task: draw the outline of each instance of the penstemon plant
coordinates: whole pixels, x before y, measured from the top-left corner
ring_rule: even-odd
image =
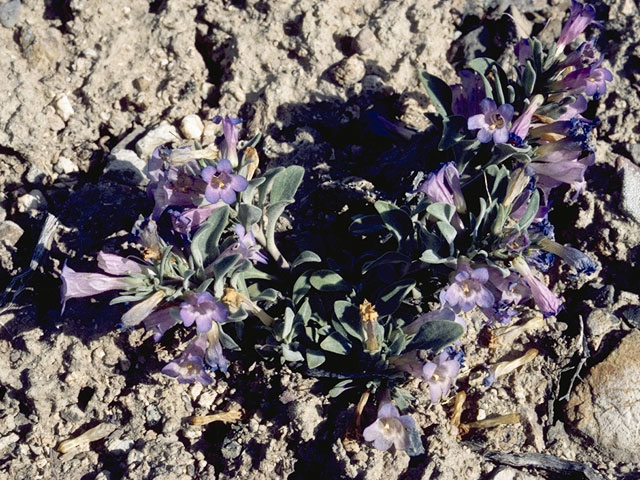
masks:
[[[212,383],[215,370],[228,371],[227,350],[238,350],[241,337],[250,328],[262,330],[257,350],[262,356],[287,362],[311,375],[335,379],[330,397],[355,388],[363,393],[359,412],[371,393],[379,393],[378,418],[362,432],[365,439],[384,451],[392,446],[413,456],[424,452],[415,419],[399,412],[410,408],[414,398],[407,384],[414,377],[426,383],[432,403],[447,397],[465,360],[460,341],[466,330],[466,312],[481,311],[489,325],[508,325],[530,301],[546,316],[557,314],[563,303],[539,277],[558,257],[579,274],[595,273],[596,264],[579,250],[556,243],[549,217],[551,191],[566,184],[578,195],[585,188],[584,171],[595,162],[593,133],[598,121],[584,118],[589,99],[598,100],[612,77],[591,40],[566,53],[576,38],[595,20],[595,9],[574,1],[558,42],[546,48],[535,38],[523,39],[514,48],[519,64],[511,76],[490,58],[475,58],[459,74],[461,83],[451,86],[429,72],[419,73],[436,113],[429,115],[440,134],[437,156],[444,161],[438,170],[417,175],[412,190],[399,202],[376,201],[374,215],[355,215],[349,233],[367,240],[368,250],[354,253],[349,265],[304,250],[294,259],[285,258],[276,241],[276,226],[304,179],[302,166],[277,167],[255,176],[258,171],[257,137],[239,146],[237,119],[216,117],[224,132],[218,144],[203,148],[195,142],[178,148],[157,147],[148,162],[148,195],[156,202],[150,216],[141,216],[133,229],[139,240],[139,255],[134,258],[99,252],[97,265],[104,273],[77,273],[65,264],[62,273],[64,301],[117,289],[121,294],[111,302],[133,304],[120,320],[123,329],[144,325],[157,341],[169,330],[179,325],[193,332],[187,347],[162,370],[180,382]],[[437,297],[440,307],[429,311],[428,302]]]

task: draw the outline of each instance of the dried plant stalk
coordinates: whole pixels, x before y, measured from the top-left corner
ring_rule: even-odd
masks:
[[[234,410],[232,411],[224,412],[213,414],[208,415],[194,416],[189,419],[189,424],[196,426],[201,426],[209,424],[215,422],[219,422],[232,423],[240,420],[242,416],[242,412],[238,410]]]
[[[108,423],[101,423],[96,426],[88,430],[82,434],[74,438],[61,442],[56,449],[61,453],[66,454],[70,453],[74,454],[87,449],[90,443],[94,441],[100,440],[106,437],[116,429],[115,425]]]

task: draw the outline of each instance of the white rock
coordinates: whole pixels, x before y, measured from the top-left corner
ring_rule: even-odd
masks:
[[[38,165],[32,165],[27,172],[25,177],[28,183],[35,184],[41,183],[45,180],[46,176],[45,172],[42,171]]]
[[[61,94],[56,97],[55,104],[55,109],[58,114],[65,122],[69,120],[74,113],[73,107],[69,99],[65,94]]]
[[[8,220],[6,221],[0,222],[0,243],[10,246],[14,246],[19,240],[25,231],[18,225],[14,222]]]
[[[140,185],[148,183],[148,179],[145,173],[146,163],[132,150],[123,149],[111,153],[107,159],[107,164],[102,175],[107,178],[116,182],[131,185]]]
[[[620,157],[617,162],[617,168],[622,174],[621,208],[633,219],[637,222],[640,222],[640,168],[627,159]]]
[[[54,168],[57,173],[66,174],[70,174],[78,171],[78,166],[74,163],[68,158],[63,156],[60,156]]]
[[[136,143],[135,149],[140,158],[146,161],[151,155],[156,147],[168,143],[173,142],[180,139],[179,133],[175,127],[166,122],[162,122],[161,124],[151,130],[142,138]]]
[[[0,439],[0,452],[4,450],[8,447],[13,447],[20,439],[20,438],[17,434],[13,433],[10,434],[1,438]]]
[[[204,126],[202,121],[198,115],[192,114],[184,117],[181,122],[180,129],[185,138],[200,141],[204,130]]]
[[[28,212],[32,210],[42,210],[47,208],[47,202],[42,192],[36,189],[35,189],[30,192],[21,196],[17,200],[17,209],[20,213],[24,213]]]
[[[128,438],[122,438],[110,440],[105,444],[106,448],[109,452],[116,453],[125,453],[129,451],[134,446],[134,441]]]

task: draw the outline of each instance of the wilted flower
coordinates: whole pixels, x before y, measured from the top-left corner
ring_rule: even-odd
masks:
[[[151,314],[157,306],[161,303],[165,296],[163,291],[158,290],[143,300],[137,303],[121,316],[121,322],[124,327],[128,328],[136,326]]]
[[[535,277],[529,266],[523,257],[516,257],[512,262],[512,266],[523,278],[527,283],[531,291],[535,303],[545,316],[552,315],[556,315],[562,307],[562,302],[549,289],[542,281]]]
[[[233,168],[237,167],[239,162],[237,153],[238,133],[236,126],[241,123],[240,119],[227,116],[223,117],[219,115],[211,119],[215,123],[222,123],[224,138],[220,147],[222,158],[229,160],[230,163]]]
[[[204,292],[197,294],[192,294],[187,297],[187,301],[181,303],[180,308],[180,317],[187,328],[195,323],[199,332],[208,332],[212,327],[213,321],[221,323],[226,321],[228,315],[228,311],[224,305],[220,302],[215,301],[214,297],[208,292]]]
[[[471,269],[468,265],[463,265],[453,279],[456,281],[450,285],[445,291],[443,295],[444,300],[450,305],[455,307],[457,306],[463,311],[470,311],[477,305],[483,308],[488,308],[492,306],[495,300],[493,295],[484,284],[489,280],[489,274],[486,268]]]
[[[563,26],[557,45],[556,55],[560,54],[564,51],[565,47],[575,40],[587,27],[590,24],[594,21],[596,13],[592,5],[584,5],[574,0],[572,0],[572,5],[570,11],[570,18]]]
[[[125,277],[112,277],[105,274],[77,272],[64,264],[61,275],[62,285],[62,313],[64,310],[66,301],[71,298],[78,298],[96,295],[111,290],[125,290],[133,286],[132,279]]]
[[[229,160],[223,158],[216,167],[210,166],[205,167],[201,173],[201,177],[207,184],[205,191],[205,197],[210,203],[214,204],[221,200],[229,205],[236,201],[236,192],[242,192],[247,188],[248,182],[245,178],[237,174],[233,173],[233,167]]]
[[[541,238],[538,243],[543,249],[560,257],[580,274],[590,275],[596,272],[597,267],[594,261],[585,254],[579,250],[572,247],[562,245],[554,241],[547,238]]]
[[[378,339],[378,314],[373,304],[365,299],[359,308],[361,324],[365,334],[365,345],[367,351],[372,352],[379,350],[380,346]]]
[[[377,419],[370,425],[364,429],[363,434],[365,441],[373,442],[375,448],[382,450],[388,450],[393,444],[398,451],[407,449],[410,444],[410,431],[415,431],[417,427],[414,419],[408,415],[400,415],[398,409],[391,402],[382,403],[379,409]]]
[[[505,104],[498,107],[493,99],[485,98],[480,103],[482,113],[473,116],[468,119],[467,126],[469,130],[479,129],[477,133],[477,138],[483,143],[487,143],[493,140],[496,144],[508,142],[509,137],[509,123],[513,116],[514,110],[512,105]]]
[[[204,360],[205,350],[207,343],[207,336],[204,334],[200,334],[190,343],[182,354],[178,358],[171,362],[162,369],[163,374],[173,377],[177,377],[179,383],[192,383],[197,381],[205,385],[213,384],[213,379],[206,371],[204,365]]]
[[[452,112],[456,115],[460,115],[468,119],[470,117],[480,113],[480,103],[485,96],[485,90],[482,78],[477,72],[471,69],[464,69],[457,73],[461,79],[461,84],[456,84],[451,86],[452,96]]]
[[[427,382],[429,388],[430,398],[433,403],[436,403],[448,395],[452,384],[460,369],[460,365],[458,361],[451,358],[447,352],[443,352],[437,357],[435,362],[429,362],[425,363],[422,369],[422,379]]]
[[[268,263],[268,259],[259,250],[259,248],[256,244],[255,238],[252,232],[247,232],[243,226],[238,223],[234,228],[236,234],[238,238],[237,242],[233,244],[222,252],[219,257],[234,254],[240,254],[242,258],[251,261],[264,264]]]
[[[213,323],[211,328],[206,334],[208,343],[205,354],[205,361],[214,371],[219,370],[223,372],[227,371],[229,363],[224,355],[220,339],[220,327],[217,323]]]

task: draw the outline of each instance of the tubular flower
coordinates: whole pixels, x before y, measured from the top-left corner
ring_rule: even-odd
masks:
[[[554,295],[542,281],[535,277],[529,266],[523,257],[516,257],[512,262],[512,266],[522,277],[526,282],[531,290],[532,295],[535,303],[545,316],[556,315],[562,307],[562,303],[560,299]]]
[[[428,362],[423,365],[421,378],[428,384],[431,402],[436,403],[448,395],[452,384],[460,369],[460,365],[458,361],[450,358],[447,352],[442,352],[437,358],[435,362]]]
[[[240,119],[227,116],[223,117],[219,115],[211,119],[215,123],[222,123],[224,139],[221,145],[221,154],[223,159],[228,159],[232,167],[237,168],[239,161],[237,152],[238,136],[238,132],[235,126],[241,123]]]
[[[152,313],[143,320],[145,328],[153,330],[153,335],[154,341],[158,342],[167,331],[180,322],[179,308],[171,307],[169,308],[163,308]]]
[[[570,17],[563,27],[558,41],[556,55],[563,53],[565,47],[575,40],[590,24],[594,22],[596,12],[592,5],[584,5],[574,0],[572,0],[572,5],[570,11]]]
[[[410,442],[410,431],[417,428],[415,420],[409,415],[400,415],[398,409],[391,402],[381,404],[379,409],[377,419],[370,425],[364,429],[363,433],[364,441],[373,442],[375,448],[379,450],[388,450],[393,444],[398,451],[408,449]]]
[[[229,160],[223,159],[218,163],[217,167],[209,166],[205,167],[201,173],[202,179],[206,182],[205,197],[210,203],[214,204],[221,200],[229,205],[235,202],[236,198],[236,193],[244,191],[248,185],[248,181],[242,176],[233,173],[233,167]]]
[[[124,327],[128,328],[136,326],[151,314],[157,306],[161,303],[165,296],[163,291],[158,290],[143,300],[137,303],[121,316],[121,322]]]
[[[180,317],[187,328],[195,323],[198,331],[204,333],[208,332],[212,327],[214,321],[220,323],[226,322],[228,311],[222,303],[215,301],[214,297],[208,292],[201,292],[203,293],[189,295],[187,301],[181,303],[180,308]]]
[[[98,263],[98,267],[107,273],[113,275],[123,275],[149,273],[150,269],[148,266],[127,258],[114,254],[112,254],[101,251],[99,252],[97,257]]]
[[[188,383],[199,382],[205,385],[213,384],[213,378],[205,371],[204,360],[205,350],[207,343],[207,336],[204,334],[200,334],[190,343],[182,354],[163,368],[162,371],[166,375],[177,378],[179,383]]]
[[[473,116],[468,119],[467,126],[469,130],[478,130],[477,135],[478,140],[483,143],[487,143],[493,140],[496,144],[508,142],[509,137],[509,124],[513,116],[514,110],[512,105],[506,104],[497,107],[496,103],[492,99],[486,98],[480,102],[481,113]]]
[[[452,111],[455,115],[459,115],[468,118],[480,113],[480,103],[483,99],[485,95],[484,83],[479,74],[473,70],[469,69],[463,69],[458,74],[461,79],[461,84],[456,84],[451,87],[452,93]]]
[[[96,295],[111,290],[125,290],[133,286],[132,279],[124,277],[113,277],[98,273],[92,273],[76,272],[65,264],[63,267],[61,276],[62,284],[62,313],[69,298],[78,298]]]
[[[489,274],[487,268],[480,268],[472,270],[469,266],[464,266],[455,276],[454,281],[445,291],[443,295],[444,300],[450,305],[454,307],[458,307],[465,312],[472,310],[476,305],[483,308],[488,308],[492,306],[495,300],[493,295],[485,285],[489,279]]]
[[[596,272],[597,268],[596,263],[584,253],[579,250],[572,247],[562,245],[554,241],[547,238],[543,238],[538,242],[543,249],[563,259],[568,264],[576,270],[578,274],[583,274],[590,275]]]
[[[523,144],[528,134],[533,116],[535,112],[544,102],[544,97],[541,95],[535,95],[528,106],[522,114],[514,121],[510,131],[510,136],[517,145]]]
[[[599,99],[606,91],[606,83],[613,80],[613,75],[608,69],[601,67],[602,59],[590,66],[576,70],[568,74],[561,80],[556,82],[558,86],[571,92],[584,92],[586,95],[591,96],[595,99]]]
[[[252,232],[246,232],[244,227],[239,224],[233,227],[238,238],[237,242],[233,244],[222,252],[219,257],[235,254],[240,254],[243,259],[259,263],[266,264],[268,263],[268,259],[259,251],[259,248],[256,244],[255,238]]]

